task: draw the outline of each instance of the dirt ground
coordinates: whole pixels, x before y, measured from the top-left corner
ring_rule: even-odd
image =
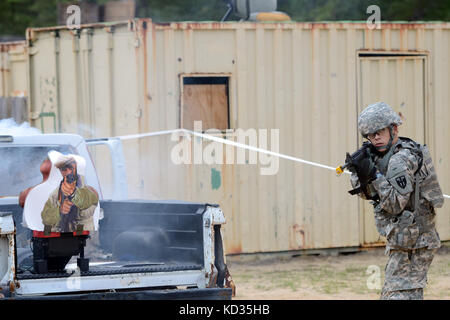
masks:
[[[261,258],[257,259],[239,256],[227,256],[227,264],[236,286],[236,295],[233,299],[263,300],[267,299],[280,300],[378,300],[384,281],[384,268],[388,258],[384,254],[384,247],[350,254],[328,255],[306,255],[298,256]],[[428,273],[428,284],[424,292],[424,299],[443,300],[450,300],[450,243],[445,243],[437,253]]]

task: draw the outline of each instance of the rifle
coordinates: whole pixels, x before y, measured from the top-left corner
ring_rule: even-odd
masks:
[[[61,228],[62,232],[69,232],[74,230],[69,230],[70,223],[72,223],[76,218],[78,214],[78,210],[75,205],[73,205],[70,210],[67,214],[60,214],[60,222],[59,227]],[[71,201],[72,199],[64,194],[61,189],[61,187],[64,182],[64,181],[70,184],[75,183],[76,186],[78,178],[76,170],[73,172],[64,177],[60,184],[59,191],[60,204],[62,205],[63,204],[65,200],[67,200]],[[69,164],[68,166],[73,169],[73,167]]]
[[[372,180],[370,178],[376,170],[375,166],[370,167],[370,172],[362,172],[358,170],[362,161],[371,161],[372,157],[372,145],[369,141],[365,141],[360,148],[351,155],[347,151],[346,155],[345,164],[336,168],[336,172],[339,176],[343,173],[346,168],[350,171],[357,174],[359,179],[360,185],[359,187],[349,191],[351,195],[357,194],[363,192],[368,199],[374,199],[374,195],[370,194],[367,187]]]

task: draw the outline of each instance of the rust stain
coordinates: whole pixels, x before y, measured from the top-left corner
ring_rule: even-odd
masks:
[[[138,71],[143,69],[143,74],[142,76],[143,86],[144,106],[141,106],[142,111],[143,115],[141,117],[138,122],[138,128],[139,132],[143,132],[142,130],[148,131],[146,125],[148,122],[146,121],[147,117],[149,100],[150,95],[148,91],[148,76],[147,69],[148,65],[147,44],[147,32],[149,23],[148,19],[142,19],[135,21],[135,36],[137,41],[139,41],[139,45],[135,48],[135,52],[137,67]],[[141,80],[138,76],[138,84]]]
[[[400,30],[400,43],[399,43],[401,51],[402,50],[407,50],[407,42],[406,44],[407,38],[405,37],[407,34],[407,29],[403,28],[401,29]]]
[[[293,29],[297,28],[308,29],[345,29],[349,28],[354,29],[366,29],[366,23],[362,22],[292,22],[272,22],[274,23],[245,21],[245,22],[228,23],[214,22],[177,22],[155,23],[156,29],[160,30],[169,29],[196,29],[200,30],[215,29],[252,29],[256,28],[271,29]],[[443,23],[387,23],[381,22],[382,29],[415,29],[438,28],[448,28],[450,24],[445,22]]]
[[[124,25],[129,26],[141,20],[150,20],[147,18],[145,19],[134,19],[125,21],[115,22],[99,23],[81,24],[79,29],[92,28],[101,28],[115,26],[119,26]],[[73,29],[65,25],[61,25],[63,26],[42,27],[34,28],[30,28],[26,29],[29,30],[33,32],[44,32],[48,31],[67,30],[78,30],[78,28],[74,29]]]
[[[140,42],[141,40],[139,36],[139,30],[135,30],[134,37],[135,44],[137,41],[137,46],[136,43],[134,47],[135,55],[136,67],[137,71],[136,73],[137,83],[138,85],[141,84],[140,77],[140,58],[139,54],[140,48]],[[138,132],[142,132],[141,129],[141,119],[139,119],[138,122]],[[143,107],[139,105],[139,109]],[[139,146],[141,145],[138,141]]]
[[[142,24],[142,34],[143,42],[144,70],[144,90],[145,108],[144,112],[148,112],[148,105],[150,102],[150,93],[148,89],[148,58],[147,49],[148,51],[147,43],[148,21],[143,21]],[[146,117],[142,117],[145,119],[146,121]],[[147,121],[144,122],[147,123]]]
[[[211,263],[210,266],[210,271],[205,273],[205,277],[210,277],[207,287],[210,287],[208,288],[214,287],[217,281],[217,274],[214,274],[214,268],[215,270],[214,264]],[[212,276],[213,275],[215,276]]]
[[[10,42],[6,42],[0,43],[0,52],[5,52],[16,51],[20,50],[23,52],[26,45],[26,41],[14,41]]]
[[[291,234],[289,246],[291,250],[304,249],[308,248],[307,247],[306,243],[305,230],[305,226],[303,225],[295,224],[291,227],[290,234]]]
[[[154,25],[156,30],[173,29],[212,29],[253,29],[258,27],[265,29],[292,29],[296,28],[311,29],[330,29],[337,28],[344,29],[348,28],[357,29],[366,29],[366,22],[344,22],[340,21],[334,22],[295,22],[291,21],[287,22],[272,22],[274,23],[245,21],[246,22],[228,22],[224,23],[216,21],[196,22],[165,22],[153,23],[150,18],[136,18],[131,20],[116,22],[109,22],[85,24],[80,25],[80,29],[91,28],[101,28],[119,26],[123,25],[134,28],[138,25],[145,21]],[[438,23],[407,23],[397,23],[381,22],[382,29],[435,29],[433,28],[441,29],[450,27],[450,23],[446,22]],[[27,28],[27,39],[33,39],[32,33],[37,32],[42,32],[64,30],[72,31],[66,25],[62,26],[32,28]]]
[[[151,33],[152,41],[152,49],[151,47],[152,53],[152,66],[151,64],[152,69],[151,74],[152,72],[152,77],[153,83],[157,84],[156,83],[156,79],[157,75],[156,68],[157,63],[156,44],[156,32],[155,25],[152,23],[150,24],[152,29]],[[151,92],[149,92],[149,100],[152,101]],[[148,111],[148,114],[150,114],[150,108]]]
[[[226,254],[238,254],[242,253],[242,247],[239,243],[239,245],[237,245],[231,246],[227,251],[229,252]]]
[[[235,297],[236,293],[236,286],[232,278],[230,273],[229,272],[228,268],[226,268],[225,281],[225,287],[233,289],[232,290],[232,297]]]
[[[137,122],[138,128],[138,132],[146,132],[150,131],[148,126],[149,122],[148,121],[150,97],[148,89],[148,65],[147,42],[147,32],[151,20],[147,19],[138,19],[134,20],[130,20],[131,28],[135,34],[135,41],[137,41],[137,45],[135,47],[135,56],[137,72],[137,84],[141,86],[142,92],[143,100],[139,99],[139,106],[141,114]],[[141,154],[148,154],[148,144],[145,144],[145,141],[141,140],[137,143]]]
[[[9,289],[10,293],[14,293],[16,288],[14,281],[10,281],[9,284]]]
[[[361,246],[363,248],[369,248],[382,247],[386,245],[386,243],[382,241],[378,241],[376,242],[366,243],[362,243]]]

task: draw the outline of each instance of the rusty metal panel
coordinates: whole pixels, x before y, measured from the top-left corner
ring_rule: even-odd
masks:
[[[329,63],[334,70],[329,72],[328,58],[327,49],[345,49],[343,56],[355,54],[356,50],[349,49],[340,40],[349,38],[343,30],[335,30],[330,41],[328,31],[292,25],[284,29],[261,24],[250,27],[243,25],[226,26],[221,30],[215,30],[211,24],[202,29],[199,25],[171,24],[171,27],[156,25],[157,52],[162,61],[156,65],[162,80],[171,61],[166,60],[173,54],[165,51],[176,47],[170,43],[184,34],[186,43],[177,50],[177,59],[172,60],[178,67],[179,73],[190,72],[217,74],[231,72],[230,98],[231,128],[280,129],[280,152],[322,163],[340,163],[347,141],[340,145],[339,135],[348,140],[347,133],[340,134],[339,119],[350,124],[356,116],[356,104],[349,114],[340,112],[340,106],[355,104],[355,97],[340,93],[339,84],[350,71],[350,80],[354,73],[355,56],[349,59],[350,66],[340,64],[339,54]],[[202,198],[220,203],[228,219],[226,237],[228,253],[253,252],[264,252],[340,246],[357,246],[359,242],[357,202],[346,195],[348,181],[335,179],[333,174],[281,159],[278,175],[270,176],[261,176],[258,165],[192,165],[193,171],[187,179],[191,184],[190,189],[179,183],[181,190],[190,190],[189,199],[198,201]],[[325,94],[330,89],[339,97],[332,101],[331,116],[328,112],[329,97]],[[220,187],[214,186],[214,176],[219,176],[221,181]],[[353,133],[352,149],[356,148],[356,132]],[[165,184],[154,183],[154,188],[164,188]],[[175,190],[169,196],[184,196]],[[334,134],[326,133],[330,124]],[[324,139],[324,132],[328,138],[335,140],[329,141]],[[164,81],[158,84],[164,86]]]
[[[358,57],[359,75],[359,89],[358,94],[360,111],[369,104],[374,102],[383,100],[394,108],[394,110],[400,114],[404,122],[400,128],[400,136],[405,136],[422,143],[426,141],[425,136],[425,116],[427,105],[425,104],[426,88],[424,84],[426,68],[425,68],[428,57],[427,51],[413,55],[403,55],[381,56],[375,53]],[[375,227],[375,223],[373,215],[373,207],[366,201],[361,200],[360,205],[363,209],[361,220],[364,225],[364,239],[363,244],[375,243],[382,240]]]
[[[450,66],[448,57],[450,57],[450,28],[433,29],[431,39],[427,38],[427,45],[426,49],[430,51],[429,71],[427,75],[427,82],[429,90],[427,97],[429,106],[427,112],[427,128],[426,136],[432,155],[442,189],[447,195],[450,194],[450,169],[445,160],[450,158],[450,148],[448,148],[448,142],[450,138],[450,132],[448,122],[450,118],[450,111],[447,104],[450,100]],[[446,199],[442,208],[437,210],[437,229],[442,240],[450,240],[450,199]]]
[[[0,97],[20,96],[22,97],[27,96],[27,74],[26,69],[27,55],[25,41],[17,41],[15,42],[6,42],[0,43]]]
[[[20,124],[28,120],[27,104],[26,97],[0,97],[0,119],[4,119],[13,118],[16,123]]]
[[[365,23],[247,23],[187,22],[155,24],[148,19],[139,19],[122,23],[85,25],[79,34],[61,27],[29,30],[30,97],[35,125],[40,127],[41,115],[55,113],[59,131],[79,133],[86,137],[118,136],[179,128],[180,122],[180,93],[182,89],[181,75],[229,76],[229,109],[230,129],[268,129],[279,129],[279,152],[296,157],[336,167],[344,160],[345,152],[355,150],[358,143],[356,118],[364,100],[359,101],[361,70],[368,81],[374,81],[365,73],[366,67],[380,75],[388,74],[391,67],[402,69],[409,78],[422,74],[421,80],[406,86],[393,77],[373,85],[381,92],[404,86],[391,92],[393,103],[401,105],[401,96],[409,97],[408,104],[424,100],[425,120],[423,124],[424,140],[430,147],[444,192],[450,192],[450,173],[445,164],[450,155],[447,146],[450,133],[447,124],[450,115],[446,103],[449,99],[449,23],[383,23],[381,30],[369,30]],[[235,164],[205,164],[175,164],[171,156],[175,146],[187,139],[166,135],[123,141],[128,169],[130,198],[173,199],[220,203],[227,219],[224,238],[227,254],[356,246],[374,243],[362,216],[363,209],[357,199],[347,194],[350,184],[347,177],[336,178],[333,172],[286,160],[280,160],[277,175],[260,175],[261,164]],[[360,52],[401,54],[424,52],[426,59],[398,64],[369,61],[361,67],[358,57]],[[106,150],[92,150],[103,184],[108,185],[110,177]],[[444,208],[438,210],[438,229],[443,240],[450,240],[449,205],[447,199]],[[193,136],[187,143],[192,150],[201,143],[203,151],[211,142]],[[44,132],[52,130],[51,118],[44,118]],[[57,87],[48,86],[55,76]],[[420,119],[420,115],[408,116],[409,119]],[[50,97],[59,103],[51,104]],[[372,92],[372,87],[367,87],[366,92]]]
[[[390,24],[380,30],[367,30],[364,24],[255,24],[173,23],[168,25],[156,25],[157,50],[164,63],[157,63],[157,67],[166,70],[171,61],[176,64],[180,73],[207,73],[232,72],[230,99],[232,128],[280,128],[280,152],[331,165],[341,162],[345,150],[355,150],[358,139],[355,120],[360,107],[357,100],[357,50],[405,52],[429,51],[425,43],[425,30],[448,29],[449,24]],[[350,188],[347,180],[337,179],[327,171],[281,160],[279,173],[272,178],[259,175],[257,166],[236,165],[219,168],[195,166],[195,174],[189,181],[202,185],[203,189],[192,195],[192,201],[207,195],[208,201],[218,198],[211,186],[205,190],[213,173],[232,166],[234,170],[231,185],[223,185],[224,190],[232,190],[230,194],[237,199],[227,203],[225,194],[218,199],[230,221],[226,228],[228,253],[275,251],[361,245],[374,242],[366,239],[367,227],[358,211],[359,204],[345,192]],[[395,98],[401,106],[400,96],[406,95],[418,103],[426,97],[418,89],[425,85],[422,72],[426,62],[421,61],[405,66],[397,66],[400,70],[405,67],[406,76],[412,81],[412,86],[399,88]],[[419,122],[412,124],[422,116],[408,115],[413,131],[424,130],[425,125]],[[167,60],[172,54],[164,50],[176,48],[175,39],[183,39],[184,44],[178,44],[177,59]],[[441,234],[448,234],[448,223],[440,223]],[[403,85],[390,78],[391,83],[382,83],[382,86]],[[414,81],[413,75],[422,75]],[[230,70],[230,60],[234,68]]]

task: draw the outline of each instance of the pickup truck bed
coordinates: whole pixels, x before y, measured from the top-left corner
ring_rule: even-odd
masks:
[[[140,299],[137,297],[148,299],[171,298],[190,299],[202,299],[202,294],[207,299],[231,299],[231,289],[223,287],[226,269],[223,259],[222,240],[220,236],[220,223],[223,216],[219,208],[214,205],[176,201],[160,201],[127,200],[123,201],[102,201],[101,206],[104,211],[104,218],[100,220],[99,235],[99,249],[107,258],[90,257],[89,271],[81,272],[76,269],[76,264],[69,264],[64,272],[40,274],[34,272],[30,266],[30,257],[25,260],[23,255],[19,259],[15,277],[18,284],[15,289],[15,298],[43,297],[60,298],[79,297],[83,299]],[[0,211],[9,211],[13,213],[17,233],[15,238],[22,238],[22,243],[31,236],[30,231],[21,227],[21,208],[16,205],[0,205]],[[215,248],[213,252],[203,248]]]
[[[111,264],[103,265],[90,265],[89,271],[82,271],[78,274],[82,277],[97,276],[131,274],[155,273],[194,270],[202,270],[202,265],[165,264],[140,263],[135,265],[122,262],[113,261]],[[17,280],[32,279],[59,278],[67,278],[76,274],[75,270],[71,269],[66,270],[65,272],[54,273],[38,274],[27,271],[17,274]]]
[[[0,189],[0,294],[15,299],[35,298],[44,299],[50,298],[105,299],[118,295],[121,299],[139,297],[149,299],[160,297],[174,298],[183,296],[187,298],[230,299],[233,283],[227,269],[221,237],[221,226],[226,222],[223,213],[217,205],[176,201],[128,200],[126,166],[120,138],[85,140],[80,136],[71,134],[39,134],[27,136],[0,136],[0,153],[3,163],[0,170],[4,179]],[[86,262],[85,258],[89,259],[89,270],[82,272],[68,265],[63,273],[36,273],[32,264],[35,257],[38,272],[46,272],[46,261],[53,271],[64,267],[67,261],[73,262],[78,252],[82,255],[82,246],[75,250],[77,241],[71,241],[69,234],[62,234],[52,239],[30,241],[33,232],[22,226],[22,209],[18,204],[18,195],[24,188],[41,183],[43,175],[40,166],[50,150],[79,155],[86,160],[85,175],[86,183],[99,192],[103,218],[99,222],[99,230],[90,234],[80,263],[85,271]],[[104,200],[95,168],[88,150],[88,144],[91,149],[98,145],[105,145],[110,150],[113,180],[111,200]],[[33,257],[31,247],[34,242],[37,255]],[[49,248],[52,254],[45,253],[44,247]],[[87,236],[83,235],[81,246]]]
[[[207,288],[205,289],[191,288],[185,289],[154,289],[134,291],[95,292],[80,293],[76,294],[54,295],[44,295],[37,298],[34,296],[15,296],[16,300],[85,300],[231,300],[232,296],[232,288]]]

